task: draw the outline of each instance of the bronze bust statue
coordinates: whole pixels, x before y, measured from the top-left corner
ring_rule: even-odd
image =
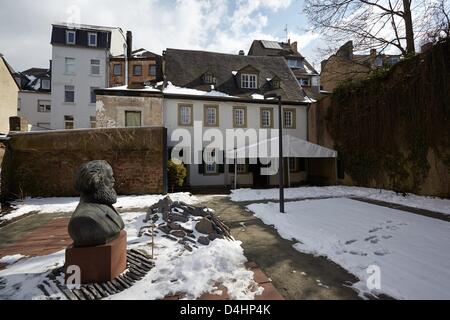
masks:
[[[114,186],[115,181],[113,175],[113,171],[110,165],[105,161],[93,161],[83,165],[79,170],[77,175],[75,189],[81,193],[80,202],[73,215],[69,223],[68,230],[70,235],[74,242],[74,247],[87,247],[103,245],[117,238],[125,226],[121,217],[113,206],[117,201],[117,195]]]

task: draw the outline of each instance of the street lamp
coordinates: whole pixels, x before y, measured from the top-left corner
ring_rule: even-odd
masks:
[[[128,78],[128,44],[127,39],[123,32],[123,31],[120,27],[118,28],[117,28],[119,32],[122,36],[124,40],[124,46],[123,44],[124,49],[125,67],[125,84],[127,87],[129,83]]]
[[[275,93],[270,94],[265,94],[264,97],[265,100],[272,99],[277,99],[279,107],[278,110],[279,118],[278,116],[279,122],[279,182],[280,202],[280,212],[285,214],[284,187],[284,169],[283,146],[283,129],[282,104],[282,100],[281,96]]]

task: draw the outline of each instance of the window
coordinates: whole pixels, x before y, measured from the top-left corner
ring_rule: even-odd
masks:
[[[49,90],[50,88],[50,80],[48,79],[42,79],[41,82],[41,89],[45,90]]]
[[[125,114],[125,126],[128,127],[141,127],[142,125],[141,118],[142,120],[142,112],[138,111],[126,111]]]
[[[122,65],[120,64],[114,64],[113,68],[113,72],[114,76],[121,76],[122,74]]]
[[[215,157],[215,151],[213,150],[208,150],[210,151],[205,151],[205,174],[217,174],[218,172],[218,168]]]
[[[75,74],[75,59],[73,58],[65,58],[65,74],[67,74],[71,75]]]
[[[246,108],[244,107],[235,107],[233,110],[233,119],[234,127],[237,128],[242,128],[247,126],[246,117]]]
[[[310,86],[310,79],[308,78],[299,78],[298,81],[301,86]]]
[[[192,126],[193,120],[193,106],[191,105],[186,105],[182,104],[180,105],[179,106],[179,115],[178,113],[179,118],[178,120],[178,124],[184,126]]]
[[[94,59],[96,60],[91,60],[91,75],[100,75],[100,60]]]
[[[269,108],[262,108],[261,111],[260,116],[261,114],[261,127],[264,128],[272,128],[273,126],[273,109]]]
[[[65,100],[63,100],[67,103],[74,103],[75,101],[75,87],[70,85],[66,85],[65,88]]]
[[[21,100],[22,99],[18,98],[17,110],[20,111],[21,111]]]
[[[98,37],[97,33],[88,33],[88,46],[95,47],[97,46],[97,37]]]
[[[91,116],[90,118],[90,122],[91,128],[96,128],[97,126],[96,120],[96,116]]]
[[[204,111],[204,125],[208,127],[214,127],[219,125],[218,116],[218,106],[206,105],[205,104]]]
[[[149,76],[154,76],[152,77],[156,76],[156,66],[154,65],[150,65],[149,68]]]
[[[66,44],[73,45],[76,43],[76,31],[66,31]]]
[[[304,67],[302,62],[301,60],[293,59],[288,59],[287,61],[289,68],[302,68]]]
[[[389,59],[389,63],[392,65],[394,65],[398,63],[399,61],[400,63],[400,58],[398,57],[392,57]]]
[[[90,104],[96,104],[96,97],[95,90],[100,89],[97,87],[91,87],[90,90]]]
[[[296,127],[296,110],[294,109],[285,109],[284,112],[284,128],[291,129],[295,129]]]
[[[272,88],[275,89],[279,89],[281,85],[280,80],[278,79],[272,79],[271,82]]]
[[[66,116],[64,117],[65,123],[65,128],[66,130],[70,130],[74,129],[74,117],[72,116]]]
[[[136,76],[141,76],[142,74],[142,66],[140,65],[134,65],[133,68],[133,75]]]
[[[214,75],[210,73],[206,73],[204,76],[204,83],[207,84],[216,84],[216,79]]]
[[[47,100],[38,100],[38,112],[43,113],[47,113],[51,112],[51,101]]]
[[[383,62],[382,57],[378,56],[377,56],[375,60],[375,62],[374,62],[376,67],[381,67],[383,66]]]
[[[242,74],[241,77],[241,86],[242,88],[251,89],[257,89],[257,75],[251,74]]]
[[[237,173],[240,174],[246,174],[248,170],[247,169],[247,165],[245,164],[237,164]]]

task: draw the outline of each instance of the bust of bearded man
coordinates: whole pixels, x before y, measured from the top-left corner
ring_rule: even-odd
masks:
[[[81,193],[80,202],[73,215],[69,223],[68,230],[70,236],[74,242],[74,247],[89,247],[103,245],[117,238],[125,226],[121,217],[113,206],[117,201],[117,194],[114,188],[115,181],[113,175],[113,171],[110,165],[105,161],[93,161],[83,165],[79,170],[77,175],[75,189]]]

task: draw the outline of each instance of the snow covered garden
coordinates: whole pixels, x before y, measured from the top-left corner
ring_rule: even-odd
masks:
[[[196,299],[206,293],[221,294],[218,285],[225,287],[231,299],[253,300],[256,294],[262,294],[262,289],[253,280],[253,272],[245,269],[246,260],[240,242],[223,239],[216,239],[206,246],[192,244],[189,249],[177,242],[167,238],[162,232],[157,232],[154,239],[154,258],[155,266],[144,278],[129,289],[110,297],[113,300],[126,300],[130,299],[149,300],[162,299],[167,296],[178,294],[183,294],[186,299]],[[51,271],[64,265],[64,250],[46,256],[34,257],[27,257],[20,254],[1,258],[0,263],[7,265],[6,269],[0,271],[0,299],[17,300],[28,299],[49,299],[38,287],[47,280],[48,276]],[[143,196],[139,197],[120,197],[116,207],[127,212],[122,214],[128,236],[128,249],[137,249],[150,255],[152,251],[152,238],[148,231],[148,223],[144,222],[148,212],[133,209],[149,207],[165,197],[162,196]],[[60,198],[56,199],[36,199],[15,203],[15,209],[2,219],[11,219],[32,212],[36,214],[53,213],[69,213],[73,211],[78,203],[78,199]],[[175,201],[181,201],[189,204],[193,204],[198,200],[189,194],[182,193],[170,196]],[[192,231],[194,238],[201,236],[196,230],[195,226],[201,218],[197,217],[183,223],[183,227]],[[52,299],[66,299],[63,293],[54,286],[50,293]],[[154,225],[163,223],[161,214]],[[62,283],[64,279],[58,279]]]
[[[450,299],[450,222],[351,199],[353,197],[383,201],[436,212],[444,216],[450,214],[450,200],[409,195],[400,195],[390,191],[351,187],[312,187],[310,188],[295,188],[286,190],[286,199],[298,199],[286,203],[286,214],[280,213],[278,202],[266,202],[278,198],[278,190],[257,190],[245,189],[234,191],[231,196],[231,200],[254,202],[246,207],[266,224],[274,226],[282,238],[295,241],[295,249],[301,252],[325,257],[336,263],[361,280],[352,286],[361,294],[386,294],[397,299]],[[368,288],[367,281],[372,274],[373,265],[380,271],[380,288]]]

